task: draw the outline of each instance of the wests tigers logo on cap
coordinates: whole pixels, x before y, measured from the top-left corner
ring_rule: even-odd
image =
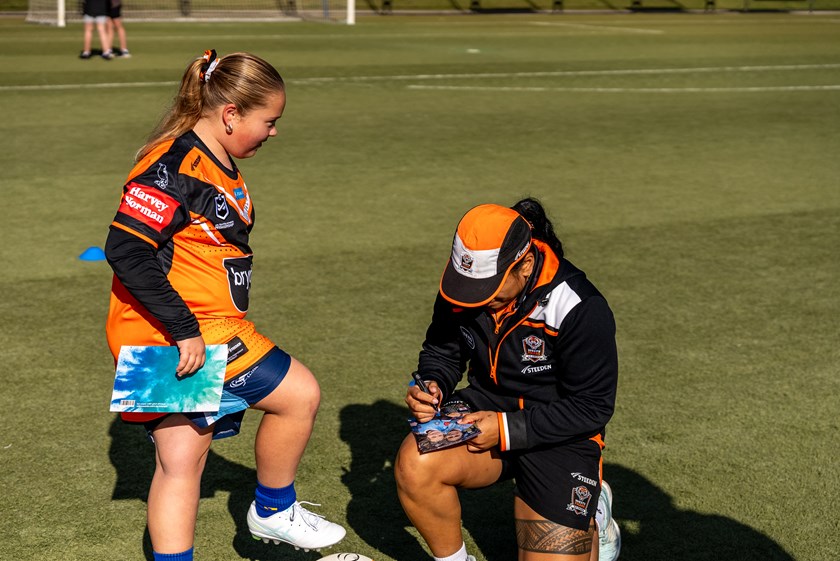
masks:
[[[461,258],[460,268],[464,271],[470,271],[472,268],[474,262],[473,258],[470,254],[464,253]]]

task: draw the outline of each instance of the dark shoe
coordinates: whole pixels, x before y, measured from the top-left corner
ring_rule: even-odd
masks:
[[[83,51],[79,54],[79,58],[82,59],[90,59],[92,55],[90,51]]]
[[[104,52],[100,55],[103,59],[107,60],[111,60],[114,58],[114,54],[109,50]]]

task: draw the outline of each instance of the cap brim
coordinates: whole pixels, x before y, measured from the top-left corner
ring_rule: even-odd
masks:
[[[501,289],[508,274],[515,263],[505,271],[494,276],[483,279],[475,279],[467,277],[459,273],[449,259],[441,279],[440,288],[441,295],[450,302],[456,305],[467,307],[479,307],[488,304],[498,293]]]

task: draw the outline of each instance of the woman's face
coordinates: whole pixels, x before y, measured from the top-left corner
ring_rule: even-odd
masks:
[[[229,120],[233,132],[225,138],[224,146],[227,152],[236,158],[251,158],[267,139],[277,135],[276,121],[282,116],[285,107],[286,99],[284,92],[280,91],[267,97],[264,105],[253,109],[243,115],[238,113]]]
[[[529,276],[533,272],[534,258],[533,253],[528,253],[520,266],[511,272],[506,279],[501,289],[493,300],[491,300],[485,307],[494,312],[504,309],[514,300],[518,297],[524,288]]]

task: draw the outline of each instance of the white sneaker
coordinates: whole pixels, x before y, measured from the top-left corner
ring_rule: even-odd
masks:
[[[468,555],[466,559],[466,561],[476,561],[475,557],[474,556]]]
[[[266,543],[272,542],[276,544],[283,542],[293,545],[297,549],[303,548],[306,552],[311,549],[318,550],[334,545],[344,538],[346,531],[343,527],[327,520],[322,516],[311,512],[301,505],[305,504],[320,506],[316,504],[307,502],[296,502],[289,508],[265,518],[259,516],[256,511],[255,501],[251,503],[247,516],[249,529],[254,539],[261,539]]]
[[[598,526],[599,544],[599,561],[613,561],[617,560],[620,552],[621,544],[621,538],[620,529],[617,522],[612,516],[612,506],[613,494],[610,486],[606,481],[602,481],[602,487],[597,507],[597,513],[596,518],[599,522]]]

